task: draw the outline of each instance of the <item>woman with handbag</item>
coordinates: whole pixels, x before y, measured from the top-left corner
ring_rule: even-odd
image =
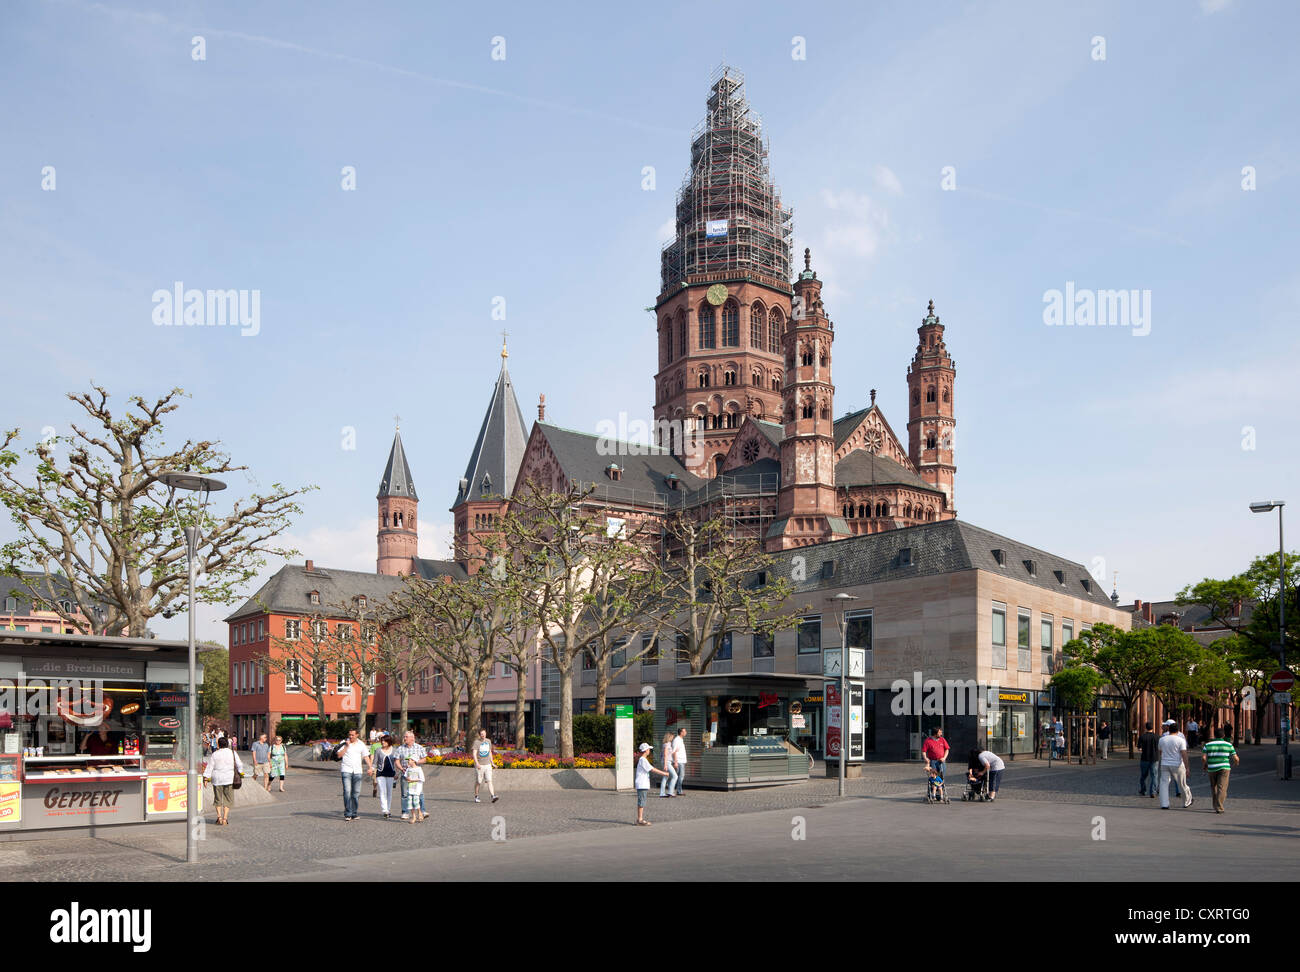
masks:
[[[283,743],[282,737],[277,735],[270,751],[270,775],[268,779],[268,790],[271,777],[279,776],[279,792],[284,792],[285,771],[287,764],[287,750]]]
[[[397,778],[397,765],[398,759],[392,737],[386,733],[379,742],[374,757],[374,767],[373,771],[382,814],[385,819],[390,818],[392,792]]]
[[[242,785],[243,766],[236,752],[229,747],[229,737],[222,736],[217,739],[217,748],[207,762],[204,772],[204,783],[212,783],[218,825],[229,825],[229,810],[233,803],[233,791]]]

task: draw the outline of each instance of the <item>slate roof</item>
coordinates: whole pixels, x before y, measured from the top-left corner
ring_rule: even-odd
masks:
[[[791,557],[805,557],[805,580],[796,584],[796,593],[829,588],[838,588],[975,569],[1002,574],[1025,583],[1073,596],[1097,605],[1115,608],[1108,596],[1083,565],[956,519],[932,522],[777,552],[772,570],[791,576]],[[823,562],[834,560],[834,576],[829,579],[822,579]],[[910,549],[910,565],[902,565],[900,554],[904,547]],[[996,549],[1004,550],[1005,566],[1000,566],[992,552]],[[1035,561],[1035,576],[1029,575],[1025,560]],[[1063,573],[1064,585],[1057,581],[1054,570]],[[1091,591],[1084,588],[1085,579],[1090,583]]]
[[[494,496],[508,496],[512,493],[528,440],[528,431],[516,398],[503,351],[502,367],[452,508],[464,502]]]
[[[412,476],[403,449],[400,433],[396,431],[387,464],[382,477],[377,498],[392,496],[406,497],[418,501]]]
[[[538,433],[544,436],[565,475],[572,480],[596,484],[599,496],[617,502],[656,504],[676,508],[682,506],[687,495],[705,485],[706,481],[687,471],[679,459],[667,450],[659,447],[623,442],[538,422],[535,427]],[[612,481],[606,471],[612,462],[621,468],[621,480]],[[679,485],[677,490],[670,489],[668,475],[676,475]]]
[[[770,441],[773,446],[778,446],[784,437],[784,428],[782,424],[751,418],[747,418],[747,422],[752,422],[761,433]]]
[[[439,577],[449,576],[456,580],[468,579],[468,573],[462,566],[454,561],[417,558],[414,561],[417,575],[424,579],[433,579]]]
[[[257,615],[267,612],[306,616],[316,613],[327,615],[341,603],[349,603],[354,596],[367,596],[371,608],[376,607],[403,586],[402,578],[395,576],[314,566],[309,573],[304,566],[290,564],[281,568],[258,591],[223,620],[229,622],[248,615]],[[313,591],[319,592],[320,604],[312,604],[309,595]]]
[[[859,449],[850,453],[835,465],[835,486],[884,485],[900,485],[927,491],[942,496],[941,491],[918,475],[890,459]]]
[[[871,409],[868,407],[846,415],[834,421],[833,426],[834,444],[837,451],[843,443],[855,430]]]
[[[1197,604],[1188,604],[1180,606],[1173,600],[1154,602],[1144,602],[1144,608],[1149,605],[1155,624],[1159,624],[1162,618],[1174,614],[1178,614],[1178,626],[1184,630],[1190,630],[1195,627],[1207,627],[1215,631],[1222,630],[1219,622],[1211,619],[1208,607]],[[1134,604],[1131,602],[1118,608],[1133,615],[1133,627],[1147,626],[1143,612],[1136,612]],[[1241,624],[1249,624],[1256,604],[1251,601],[1243,601],[1241,613]]]

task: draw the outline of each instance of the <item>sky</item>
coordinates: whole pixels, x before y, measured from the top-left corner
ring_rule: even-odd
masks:
[[[1251,500],[1296,499],[1295,359],[1300,341],[1300,104],[1300,7],[1284,2],[929,3],[387,4],[8,0],[0,8],[0,317],[7,362],[0,426],[20,429],[26,446],[77,419],[67,395],[102,383],[118,406],[180,386],[189,397],[166,425],[166,439],[216,438],[240,466],[220,504],[272,483],[318,486],[283,542],[325,567],[374,569],[375,496],[398,416],[421,503],[421,556],[448,556],[452,502],[500,366],[501,330],[508,330],[510,372],[526,417],[545,393],[548,421],[593,433],[599,421],[652,417],[659,258],[714,70],[724,62],[745,74],[747,95],[771,141],[771,172],[794,216],[796,253],[810,246],[835,337],[836,415],[866,406],[871,388],[897,433],[906,436],[906,375],[928,299],[934,299],[956,367],[956,505],[960,518],[1087,565],[1126,601],[1164,599],[1205,576],[1231,576],[1277,545],[1276,522],[1248,512]],[[256,326],[170,327],[153,295],[176,287],[258,293]],[[1136,290],[1127,316],[1112,326],[1086,323],[1091,294]],[[226,641],[222,607],[200,609],[199,635]],[[184,637],[185,616],[153,626],[162,637]]]

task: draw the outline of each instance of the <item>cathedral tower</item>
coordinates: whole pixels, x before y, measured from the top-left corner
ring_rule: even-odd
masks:
[[[692,141],[690,170],[676,198],[676,236],[661,252],[661,291],[655,305],[658,333],[658,368],[655,378],[656,443],[681,456],[692,473],[713,478],[746,416],[780,422],[783,381],[781,335],[790,316],[790,245],[793,212],[783,206],[768,169],[768,147],[758,118],[745,99],[743,75],[724,65],[714,72],[706,119]]]
[[[907,374],[909,401],[909,457],[922,478],[943,492],[947,500],[947,516],[956,516],[954,493],[955,467],[954,453],[955,425],[954,398],[955,365],[945,348],[944,330],[930,300],[927,313],[918,330],[919,344]]]
[[[418,527],[417,518],[418,498],[404,452],[399,428],[395,435],[378,493],[377,573],[388,575],[406,575],[414,572],[414,559],[418,556]]]
[[[837,503],[835,484],[835,453],[831,359],[833,325],[825,315],[821,297],[821,282],[810,268],[810,252],[805,249],[805,267],[794,286],[794,313],[783,334],[784,365],[783,410],[784,436],[780,444],[781,476],[776,518],[766,540],[767,549],[782,549],[835,539],[849,533]]]

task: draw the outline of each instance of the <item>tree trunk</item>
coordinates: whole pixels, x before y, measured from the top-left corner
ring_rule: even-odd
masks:
[[[483,701],[486,691],[487,675],[480,675],[472,680],[467,680],[468,709],[466,730],[467,744],[472,740],[477,738],[479,730],[488,728],[483,723]]]
[[[366,724],[369,705],[369,695],[367,689],[366,682],[361,682],[358,687],[358,691],[361,697],[358,706],[357,720],[358,722],[358,734],[360,739],[366,740]]]
[[[314,697],[317,704],[318,712],[318,716],[323,728],[324,724],[327,720],[324,697],[323,693],[317,692]]]
[[[521,658],[522,663],[516,674],[515,742],[516,749],[523,752],[526,748],[526,691],[528,668],[528,656],[526,651]]]
[[[452,684],[449,705],[447,728],[448,736],[448,745],[454,748],[457,744],[459,729],[459,708],[460,694],[458,684]]]
[[[399,738],[403,737],[408,727],[409,717],[409,703],[410,691],[409,684],[403,680],[400,692],[400,705]]]
[[[595,711],[597,715],[606,715],[606,704],[609,681],[609,666],[608,655],[602,657],[598,657],[596,661],[596,697],[595,701],[596,707]]]
[[[559,671],[561,692],[560,719],[560,755],[562,759],[572,759],[574,755],[573,748],[573,726],[572,722],[573,712],[572,664],[570,663],[567,670],[557,667]]]

